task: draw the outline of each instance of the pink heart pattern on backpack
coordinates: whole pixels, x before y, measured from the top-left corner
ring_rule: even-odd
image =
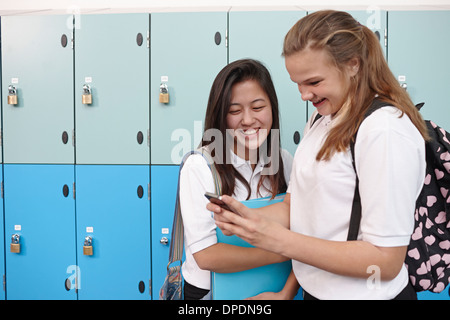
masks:
[[[405,261],[409,272],[411,283],[417,291],[429,290],[435,292],[441,292],[448,285],[450,278],[450,196],[450,145],[449,140],[450,134],[430,121],[426,121],[432,139],[426,143],[427,163],[427,170],[422,191],[416,202],[416,210],[414,215],[416,223],[412,234]]]

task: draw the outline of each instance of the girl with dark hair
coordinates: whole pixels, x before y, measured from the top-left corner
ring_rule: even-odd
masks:
[[[246,59],[233,62],[223,68],[216,77],[211,89],[206,112],[204,133],[200,146],[211,155],[221,181],[222,194],[230,195],[240,201],[263,197],[274,197],[278,194],[286,192],[293,158],[287,151],[280,149],[279,114],[277,96],[268,70],[258,61]],[[182,266],[183,276],[185,281],[184,292],[185,299],[208,299],[210,291],[210,271],[222,273],[236,272],[287,260],[282,256],[256,248],[245,248],[217,242],[216,227],[214,219],[206,208],[208,201],[204,196],[205,192],[215,191],[213,177],[206,161],[201,155],[195,154],[188,157],[180,173],[180,202],[185,234],[185,245],[186,259]]]

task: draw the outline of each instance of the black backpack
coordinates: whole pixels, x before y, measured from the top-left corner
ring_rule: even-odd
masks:
[[[411,283],[417,292],[428,290],[437,293],[445,289],[449,282],[450,272],[450,153],[450,134],[428,119],[426,122],[431,140],[426,143],[426,176],[423,188],[416,202],[415,219],[415,225],[408,249],[405,262],[407,266]],[[361,205],[359,197],[358,185],[359,181],[357,176],[355,193],[349,230],[348,240],[356,240],[358,233],[361,216]],[[374,111],[389,104],[375,99],[365,116],[369,116]],[[354,169],[354,142],[350,144]],[[422,107],[423,103],[417,105],[418,109]]]

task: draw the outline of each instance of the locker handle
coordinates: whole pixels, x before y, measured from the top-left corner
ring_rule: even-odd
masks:
[[[160,239],[160,243],[164,245],[168,245],[169,241],[167,237],[163,237]]]

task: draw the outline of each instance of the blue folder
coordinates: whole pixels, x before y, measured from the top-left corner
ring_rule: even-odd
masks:
[[[241,300],[267,291],[276,292],[280,291],[284,286],[292,267],[291,261],[289,261],[264,266],[235,273],[212,273],[212,294],[214,300]],[[247,207],[256,208],[283,201],[285,194],[281,194],[271,200],[270,197],[244,201],[243,202]],[[218,227],[217,234],[218,242],[223,243],[246,247],[254,247],[237,236],[225,236]]]

